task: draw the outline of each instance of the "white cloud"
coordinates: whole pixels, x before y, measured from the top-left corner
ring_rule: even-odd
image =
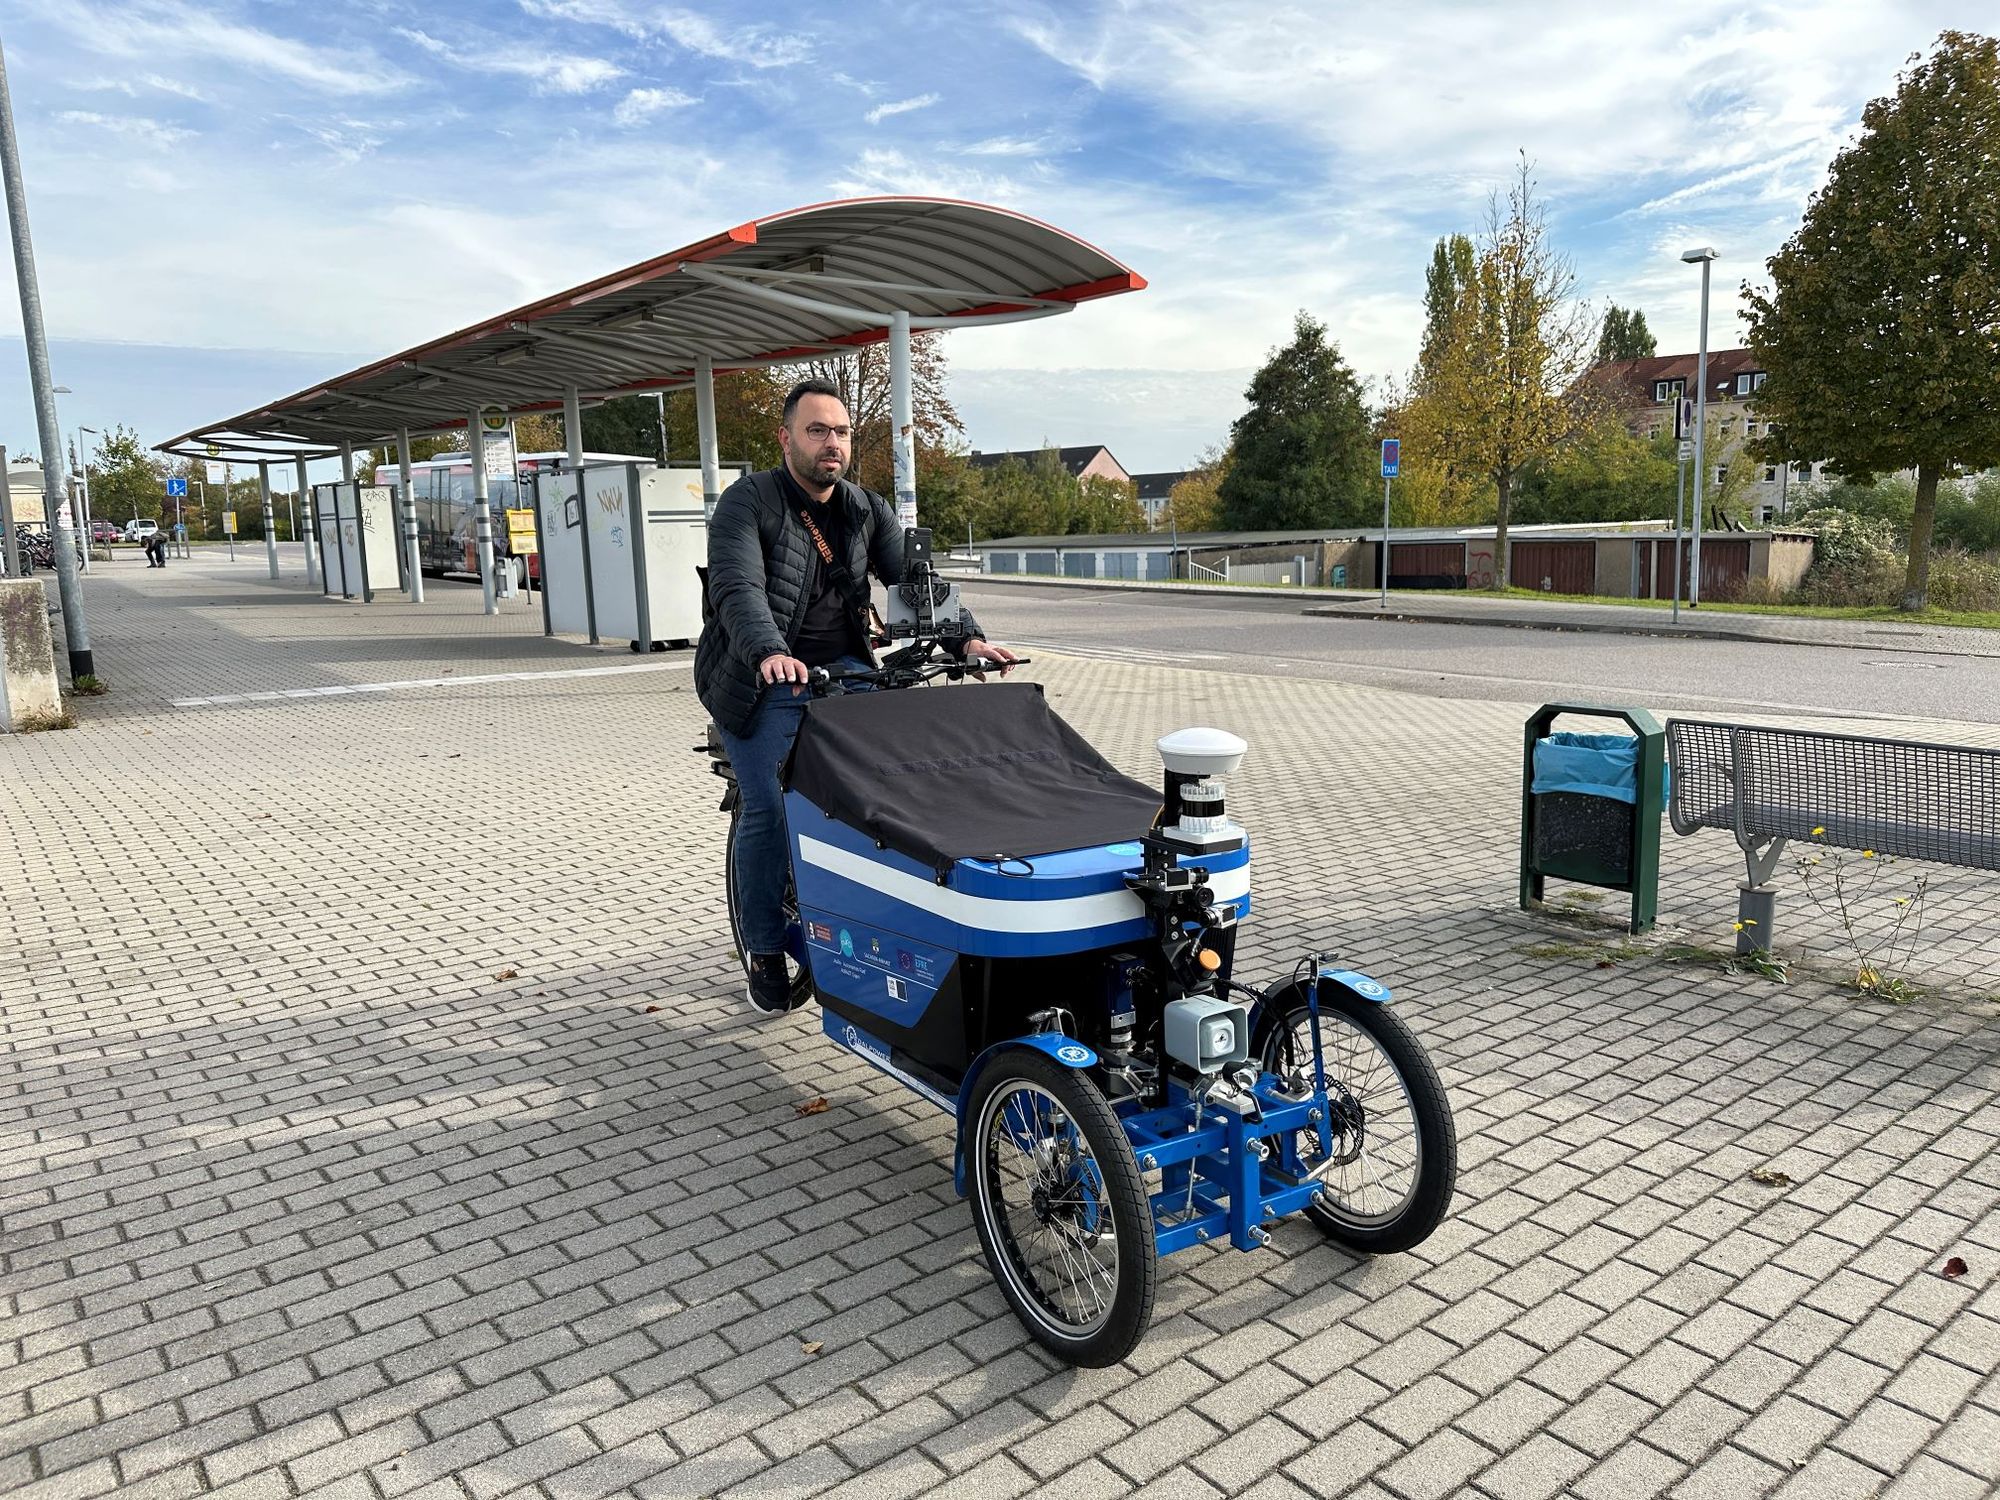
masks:
[[[142,77],[141,82],[151,88],[198,102],[207,102],[208,96],[197,88],[185,82],[148,73]]]
[[[132,116],[110,116],[90,111],[64,111],[56,117],[63,122],[88,126],[112,132],[130,139],[157,146],[168,146],[190,137],[193,132],[149,118]]]
[[[884,103],[867,111],[864,117],[869,125],[879,124],[885,118],[925,109],[937,104],[942,97],[936,93],[927,93],[897,101]]]
[[[1053,143],[1045,137],[992,136],[958,148],[959,154],[973,156],[1016,157],[1032,157],[1047,154],[1053,147]]]
[[[605,59],[575,54],[553,53],[527,45],[482,43],[470,48],[458,48],[418,29],[397,28],[397,33],[431,55],[468,71],[501,74],[526,78],[537,93],[578,94],[594,91],[625,76],[625,69]]]
[[[369,94],[393,91],[411,82],[408,75],[371,55],[313,46],[170,0],[142,0],[118,10],[80,3],[46,7],[43,14],[53,23],[68,29],[81,45],[99,53],[159,63],[172,57],[192,68],[212,70],[219,65],[232,65],[254,78],[278,79],[333,94]]]
[[[725,29],[692,10],[616,0],[517,0],[524,12],[537,18],[608,27],[635,39],[663,39],[698,55],[761,69],[790,66],[808,59],[814,52],[812,40],[794,30],[761,23]]]
[[[697,102],[694,97],[674,88],[636,88],[631,90],[613,111],[614,122],[622,128],[634,128],[644,123],[663,111],[685,107]]]

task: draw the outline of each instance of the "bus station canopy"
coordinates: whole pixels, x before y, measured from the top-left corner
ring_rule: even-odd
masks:
[[[803,361],[882,341],[894,324],[916,329],[965,327],[1065,314],[1082,301],[1144,288],[1144,279],[1086,242],[1026,216],[988,205],[925,197],[874,197],[825,203],[757,219],[395,354],[282,399],[175,437],[159,447],[178,456],[267,464],[330,457],[343,448],[468,427],[473,410],[494,407],[513,415],[636,393],[706,386],[712,372]]]

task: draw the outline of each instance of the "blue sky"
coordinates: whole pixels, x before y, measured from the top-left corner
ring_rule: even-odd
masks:
[[[1348,360],[1371,381],[1400,373],[1415,354],[1424,263],[1438,234],[1475,229],[1524,148],[1585,296],[1643,308],[1665,351],[1694,347],[1697,279],[1676,254],[1692,243],[1721,247],[1713,344],[1737,342],[1734,287],[1780,245],[1864,104],[1943,29],[1991,27],[1991,3],[1690,1],[1649,11],[1582,0],[1527,4],[1271,5],[1164,0],[958,7],[893,0],[726,6],[697,0],[9,0],[0,23],[22,147],[44,304],[66,429],[125,421],[152,442],[456,326],[745,220],[804,203],[873,192],[941,193],[1019,208],[1089,239],[1148,277],[1150,288],[1050,322],[952,335],[953,389],[975,448],[1106,441],[1131,470],[1178,468],[1227,435],[1249,373],[1304,307],[1326,321]],[[15,299],[0,307],[0,443],[35,447]]]

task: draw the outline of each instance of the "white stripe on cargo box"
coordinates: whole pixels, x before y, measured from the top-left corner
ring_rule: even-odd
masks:
[[[800,853],[804,862],[867,887],[905,905],[975,930],[1024,934],[1085,930],[1143,918],[1145,909],[1136,894],[1122,890],[1069,898],[1009,900],[963,893],[810,837],[800,836]],[[1248,864],[1212,874],[1208,883],[1217,902],[1236,900],[1249,895]]]

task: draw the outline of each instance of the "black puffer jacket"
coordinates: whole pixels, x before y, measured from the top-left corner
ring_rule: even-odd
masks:
[[[770,655],[792,652],[823,564],[798,515],[788,506],[778,470],[748,474],[725,490],[710,521],[708,535],[708,598],[713,611],[698,642],[694,667],[695,685],[700,701],[719,725],[736,735],[746,732],[764,689],[757,668]],[[890,586],[901,582],[903,542],[894,509],[880,496],[842,479],[828,503],[844,507],[849,576],[862,581],[871,573]],[[983,634],[967,612],[967,626],[975,636]]]

